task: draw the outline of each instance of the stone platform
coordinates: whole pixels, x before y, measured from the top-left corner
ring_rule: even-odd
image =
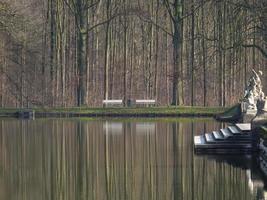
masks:
[[[253,129],[259,127],[263,125],[267,125],[267,101],[265,100],[261,101],[259,101],[258,104],[258,111],[256,115],[252,120],[251,123],[252,123],[252,127]]]
[[[243,114],[243,118],[242,122],[245,123],[251,123],[251,122],[255,117],[257,114],[257,110],[252,109],[248,109],[246,112],[246,113]]]

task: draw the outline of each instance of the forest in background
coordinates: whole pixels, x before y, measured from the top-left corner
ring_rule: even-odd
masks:
[[[227,106],[237,102],[242,96],[251,68],[263,71],[263,86],[266,94],[267,82],[267,47],[267,0],[112,0],[1,0],[0,5],[0,107],[83,106],[101,106],[103,99],[156,99],[158,105]]]

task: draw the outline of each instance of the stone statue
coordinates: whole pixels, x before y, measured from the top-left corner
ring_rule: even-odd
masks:
[[[263,75],[262,71],[259,71],[259,76],[254,69],[252,69],[253,75],[254,73],[255,83],[255,90],[254,88],[255,92],[255,95],[259,97],[258,98],[259,100],[263,100],[265,97],[265,95],[262,90],[262,85],[260,77],[261,76]]]
[[[260,101],[264,100],[265,96],[262,90],[262,85],[260,77],[263,74],[262,71],[259,71],[259,75],[253,68],[252,71],[253,75],[249,78],[248,85],[247,85],[245,90],[245,94],[243,98],[243,102],[245,102],[249,105],[247,105],[247,109],[250,109],[257,110],[257,102]]]
[[[216,119],[224,121],[232,121],[236,120],[241,121],[244,123],[250,123],[254,120],[254,124],[258,123],[259,121],[263,122],[267,124],[267,98],[264,94],[262,88],[262,84],[261,80],[263,75],[262,71],[257,72],[253,69],[250,77],[247,84],[245,88],[244,96],[240,100],[239,104],[238,104],[232,108],[231,108],[224,113],[220,115],[216,116]]]

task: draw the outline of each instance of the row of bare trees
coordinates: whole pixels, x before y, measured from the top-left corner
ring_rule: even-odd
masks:
[[[184,105],[223,106],[232,104],[240,98],[251,68],[258,70],[266,71],[267,13],[267,0],[243,0],[151,0],[145,1],[111,0],[5,0],[0,3],[0,102],[2,107],[7,106],[25,107],[30,106],[71,106],[80,105],[99,106],[103,99],[127,99],[148,98],[156,99],[159,105]]]

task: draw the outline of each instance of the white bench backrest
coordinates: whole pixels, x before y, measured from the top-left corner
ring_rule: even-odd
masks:
[[[121,104],[124,102],[121,100],[103,100],[103,103],[106,104]]]
[[[143,104],[148,103],[156,103],[156,100],[152,100],[148,99],[150,100],[142,99],[144,100],[136,100],[136,103],[145,103]]]

